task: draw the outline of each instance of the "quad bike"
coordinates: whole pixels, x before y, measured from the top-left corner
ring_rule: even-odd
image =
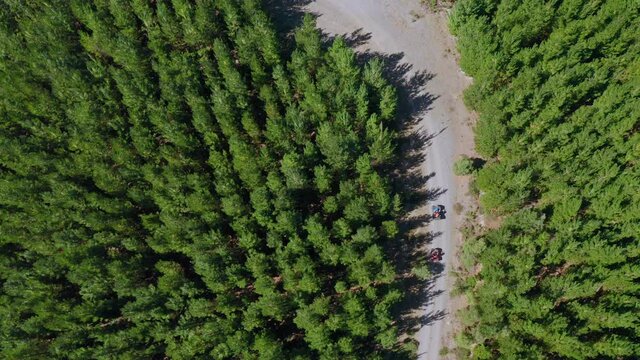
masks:
[[[427,254],[427,259],[428,257],[429,261],[436,262],[442,261],[444,253],[442,249],[440,248],[433,248],[435,249],[431,249]]]
[[[432,215],[434,219],[444,219],[445,217],[445,213],[446,213],[444,205],[433,205],[432,208]]]

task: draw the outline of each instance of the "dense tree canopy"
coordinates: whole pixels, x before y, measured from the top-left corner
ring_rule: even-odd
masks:
[[[382,77],[382,65],[374,60],[361,68],[341,39],[325,48],[311,18],[295,34],[295,50],[286,58],[259,0],[161,0],[27,1],[3,0],[0,5],[0,234],[0,358],[145,359],[243,358],[250,359],[373,359],[400,352],[390,309],[403,297],[394,284],[396,270],[385,253],[385,244],[396,237],[399,203],[383,170],[394,157],[394,134],[388,125],[395,113],[395,92]],[[613,158],[603,152],[602,161]]]
[[[640,355],[640,187],[640,3],[631,1],[520,1],[460,0],[451,17],[453,31],[458,35],[463,69],[474,78],[474,84],[466,91],[466,102],[481,114],[476,129],[476,148],[488,162],[477,174],[476,181],[483,210],[502,216],[501,226],[469,242],[465,246],[466,257],[477,257],[479,264],[468,268],[469,274],[462,284],[471,303],[463,317],[465,328],[460,341],[468,356],[478,359],[638,359]]]

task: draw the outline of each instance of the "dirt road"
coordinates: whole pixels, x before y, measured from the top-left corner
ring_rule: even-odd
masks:
[[[369,50],[384,54],[403,54],[399,62],[408,64],[410,70],[406,72],[405,77],[425,80],[416,90],[430,99],[428,108],[418,108],[416,130],[429,140],[422,148],[425,160],[420,166],[423,176],[430,176],[425,186],[439,196],[430,203],[423,204],[411,215],[418,216],[429,212],[431,204],[443,204],[448,211],[446,219],[421,224],[423,234],[431,233],[433,239],[429,247],[441,247],[444,251],[444,270],[436,280],[430,295],[421,300],[423,324],[415,336],[419,342],[419,359],[438,359],[447,357],[440,351],[443,347],[451,345],[452,318],[449,292],[453,281],[449,273],[456,262],[455,256],[460,239],[456,229],[462,219],[454,210],[454,203],[467,204],[469,200],[466,195],[464,180],[456,179],[452,171],[453,164],[460,154],[472,154],[472,135],[469,125],[471,116],[462,102],[462,91],[471,82],[458,68],[455,58],[455,44],[446,27],[446,13],[435,14],[427,13],[417,0],[316,0],[308,5],[307,10],[318,15],[317,25],[330,34],[347,34],[359,51]],[[418,74],[431,74],[419,78]]]

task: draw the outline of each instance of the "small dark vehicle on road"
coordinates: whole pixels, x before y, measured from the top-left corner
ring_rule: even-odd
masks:
[[[444,219],[445,217],[445,213],[446,213],[444,205],[432,205],[432,215],[434,219]]]
[[[444,253],[442,249],[443,248],[434,248],[429,251],[427,255],[429,261],[436,262],[442,261]]]

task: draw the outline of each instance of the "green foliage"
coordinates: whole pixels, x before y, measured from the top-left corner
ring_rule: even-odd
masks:
[[[475,130],[477,151],[489,161],[477,173],[475,181],[484,210],[502,215],[501,226],[465,243],[462,260],[467,273],[457,285],[467,294],[471,306],[460,316],[466,328],[459,336],[460,353],[466,358],[485,359],[515,358],[520,359],[635,359],[640,357],[640,322],[637,315],[640,301],[640,252],[640,171],[638,166],[640,135],[640,48],[637,35],[640,31],[640,5],[623,1],[558,1],[552,2],[459,0],[450,18],[452,29],[459,38],[462,67],[475,81],[465,94],[465,101],[481,115]]]
[[[429,268],[429,265],[425,263],[426,264],[422,264],[415,266],[412,270],[412,271],[419,279],[423,279],[425,280],[430,278],[432,274]]]
[[[463,155],[455,162],[454,167],[454,171],[455,175],[460,176],[471,175],[474,171],[475,169],[474,164],[472,159],[465,155]]]
[[[398,234],[399,199],[382,170],[389,167],[395,152],[395,133],[389,128],[396,109],[395,91],[383,77],[379,60],[361,67],[342,39],[325,48],[310,16],[296,32],[293,55],[284,57],[276,34],[259,0],[173,1],[114,0],[76,1],[55,0],[47,3],[6,1],[0,4],[0,91],[3,95],[0,105],[0,294],[0,357],[10,359],[32,358],[107,359],[250,359],[379,358],[396,354],[397,329],[391,318],[391,307],[402,295],[395,289],[395,267],[383,250]]]

